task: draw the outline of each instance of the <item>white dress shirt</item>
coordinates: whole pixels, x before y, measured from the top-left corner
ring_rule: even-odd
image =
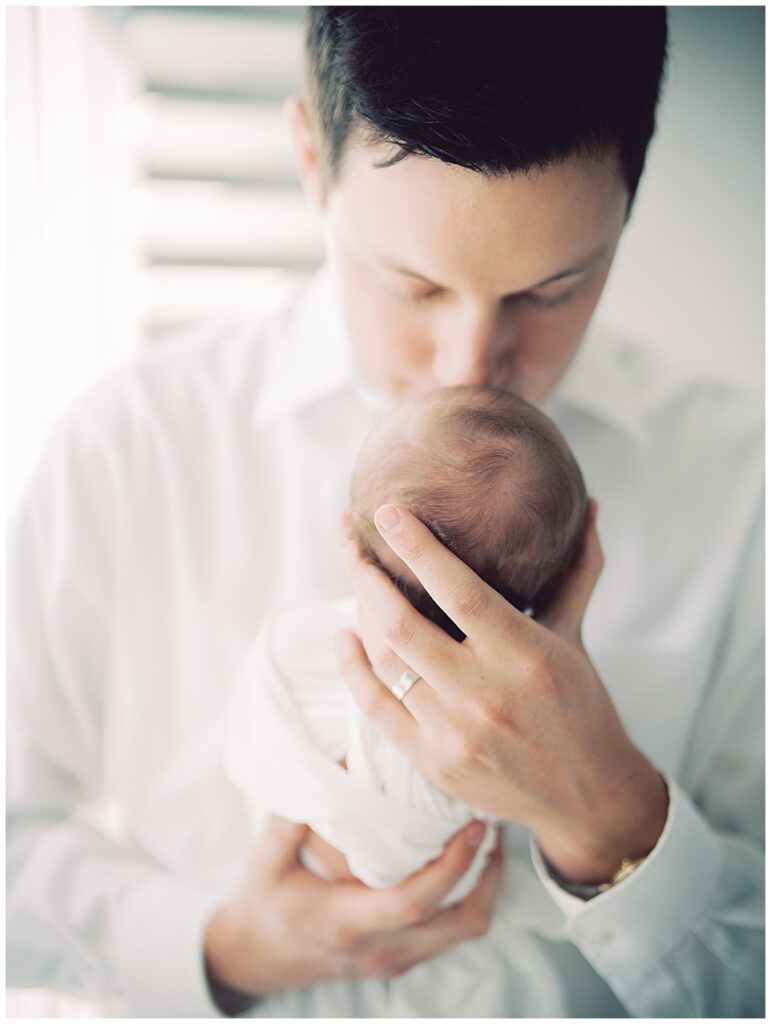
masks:
[[[343,595],[348,589],[333,539],[357,447],[379,411],[353,383],[347,345],[326,274],[319,275],[289,311],[267,328],[206,330],[168,345],[94,388],[59,425],[11,529],[9,601],[7,983],[82,994],[113,1015],[216,1016],[205,982],[201,941],[207,920],[237,879],[250,839],[248,812],[221,765],[225,711],[237,671],[271,604]],[[535,953],[518,961],[523,986],[509,985],[508,1016],[737,1016],[763,1013],[762,435],[757,401],[713,380],[695,380],[636,345],[593,329],[545,409],[565,434],[600,505],[599,526],[607,563],[586,616],[585,643],[633,740],[668,778],[672,800],[666,828],[654,852],[628,880],[585,904],[568,896],[546,877],[524,828],[508,828],[506,878],[493,928],[529,933]],[[333,982],[259,1000],[255,1016],[380,1016],[389,982]],[[409,975],[408,1001],[390,1012],[430,1017],[433,1004],[417,966]]]

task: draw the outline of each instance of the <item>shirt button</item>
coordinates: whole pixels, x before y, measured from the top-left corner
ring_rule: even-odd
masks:
[[[598,930],[588,933],[587,937],[590,942],[595,945],[606,945],[613,941],[614,936],[612,932],[605,930]]]

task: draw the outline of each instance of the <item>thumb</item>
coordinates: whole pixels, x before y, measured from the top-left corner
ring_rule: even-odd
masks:
[[[604,559],[596,524],[598,505],[595,499],[588,499],[583,539],[579,553],[551,603],[539,620],[546,627],[569,640],[580,640],[582,620],[595,586],[604,566]]]

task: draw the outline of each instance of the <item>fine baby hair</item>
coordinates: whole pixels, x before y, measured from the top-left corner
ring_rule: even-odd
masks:
[[[374,511],[386,502],[404,505],[420,519],[440,541],[516,607],[537,615],[546,608],[577,554],[582,538],[588,502],[582,473],[561,434],[549,418],[525,400],[509,392],[485,386],[469,385],[436,389],[406,401],[379,423],[366,439],[354,467],[351,490],[351,515],[354,534],[364,554],[388,573],[417,609],[460,641],[464,636],[381,539],[373,522]]]

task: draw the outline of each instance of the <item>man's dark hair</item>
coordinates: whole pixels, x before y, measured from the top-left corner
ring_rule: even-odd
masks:
[[[666,50],[667,30],[665,7],[355,7],[323,6],[307,9],[306,70],[310,105],[330,179],[334,180],[350,137],[362,131],[365,141],[389,141],[399,148],[391,163],[411,154],[421,154],[493,176],[543,168],[574,154],[598,155],[610,149],[618,150],[632,205],[653,131]]]

